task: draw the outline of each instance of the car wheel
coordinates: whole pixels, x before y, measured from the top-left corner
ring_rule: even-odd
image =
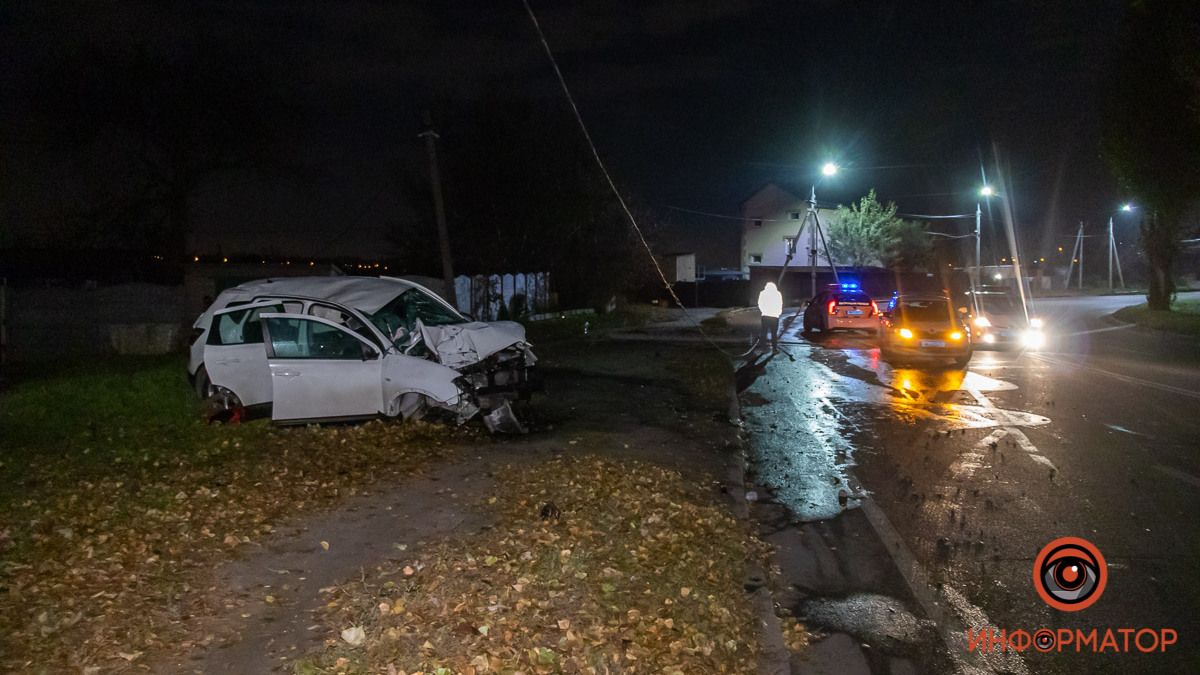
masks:
[[[807,312],[806,312],[803,318],[803,333],[807,334],[811,334],[814,329],[813,325]]]
[[[972,353],[968,351],[968,353],[962,356],[954,358],[954,364],[956,368],[965,368],[969,363],[972,357]]]
[[[209,398],[211,382],[207,374],[206,368],[202,365],[198,370],[195,376],[194,382],[195,392],[198,398],[203,401]]]

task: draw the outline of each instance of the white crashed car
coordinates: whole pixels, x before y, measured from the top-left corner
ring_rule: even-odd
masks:
[[[510,401],[527,397],[538,386],[533,367],[536,361],[519,322],[473,322],[432,291],[414,282],[392,277],[287,277],[251,281],[223,291],[195,322],[188,364],[189,377],[199,396],[219,402],[223,407],[270,408],[272,419],[281,422],[329,421],[377,416],[419,418],[432,411],[446,411],[462,422],[480,412],[492,431],[520,431],[520,425],[511,411]]]

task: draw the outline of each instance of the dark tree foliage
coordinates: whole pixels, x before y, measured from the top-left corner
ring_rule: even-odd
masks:
[[[31,111],[39,126],[34,151],[63,160],[58,163],[68,215],[78,221],[75,230],[82,240],[62,244],[129,247],[156,253],[172,263],[184,262],[191,225],[191,199],[214,177],[276,169],[283,164],[282,113],[288,109],[272,99],[273,86],[246,65],[254,61],[201,41],[189,44],[154,45],[137,41],[66,45],[29,86]]]
[[[1150,265],[1148,304],[1152,309],[1169,310],[1175,288],[1171,270],[1182,240],[1195,226],[1196,203],[1200,200],[1200,7],[1192,0],[1137,0],[1129,4],[1118,41],[1115,69],[1107,97],[1104,155],[1122,185],[1144,209],[1139,240]]]
[[[601,307],[613,296],[645,284],[651,261],[610,190],[568,112],[553,104],[493,96],[440,115],[438,146],[455,269],[457,274],[475,274],[548,271],[564,305]],[[394,238],[405,268],[428,274],[438,274],[436,236],[427,176],[411,177],[404,186],[407,199],[423,212],[420,218],[400,225]]]

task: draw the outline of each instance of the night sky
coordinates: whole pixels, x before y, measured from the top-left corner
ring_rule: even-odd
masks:
[[[981,164],[994,175],[996,146],[1011,173],[1009,188],[1029,249],[1042,252],[1083,218],[1096,228],[1122,197],[1099,154],[1101,95],[1123,6],[1110,0],[1069,0],[1058,2],[784,2],[677,0],[646,2],[549,2],[531,1],[599,147],[620,185],[640,202],[707,228],[737,228],[736,222],[685,216],[667,207],[734,215],[741,200],[766,181],[807,185],[823,160],[836,159],[847,169],[822,189],[822,201],[849,202],[873,187],[908,213],[973,211]],[[55,58],[92,45],[136,41],[166,55],[207,50],[234,55],[271,90],[271,115],[285,129],[293,171],[285,175],[233,174],[213,181],[193,197],[193,250],[374,255],[387,250],[386,228],[429,208],[409,201],[397,185],[425,178],[425,152],[417,137],[423,112],[477,99],[495,91],[517,92],[562,109],[561,93],[519,0],[480,2],[318,2],[73,3],[6,2],[0,10],[0,207],[6,230],[0,245],[53,243],[66,193],[60,174],[70,150],[43,151],[46,112],[27,102]],[[99,67],[83,74],[101,85],[117,75]]]

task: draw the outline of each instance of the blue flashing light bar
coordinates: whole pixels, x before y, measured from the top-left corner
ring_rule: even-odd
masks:
[[[860,285],[856,282],[845,282],[840,284],[841,290],[858,290]]]

